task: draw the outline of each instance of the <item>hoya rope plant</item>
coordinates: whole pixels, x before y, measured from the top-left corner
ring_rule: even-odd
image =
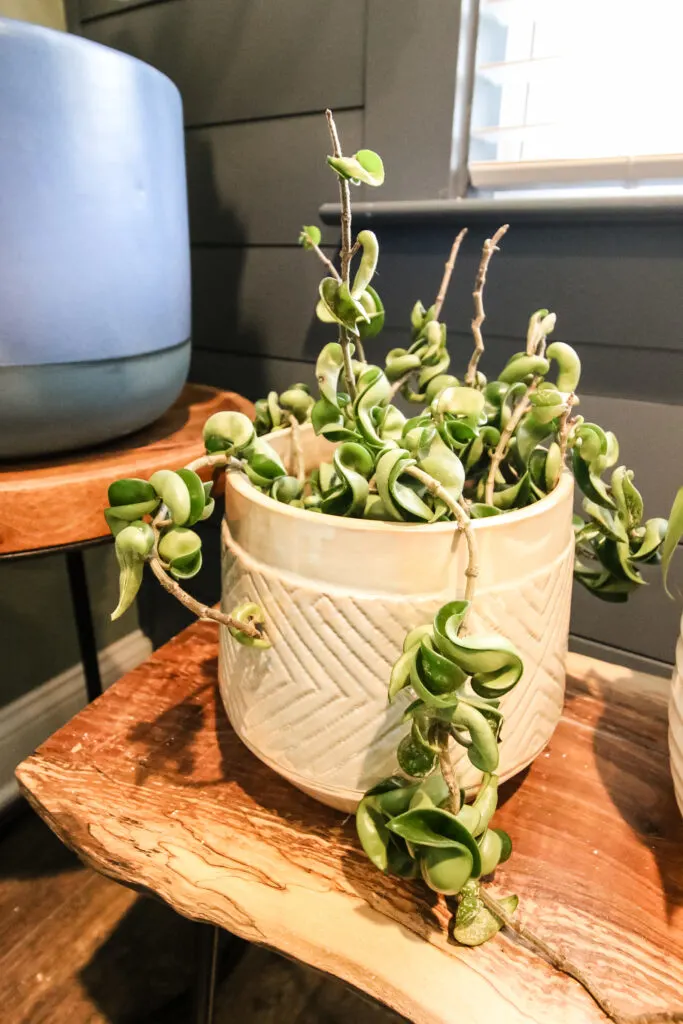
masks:
[[[508,226],[485,241],[474,285],[473,352],[456,374],[441,313],[465,229],[455,239],[435,301],[427,309],[419,300],[410,312],[405,347],[391,349],[381,365],[372,359],[372,346],[384,323],[384,305],[373,284],[379,256],[378,240],[371,230],[352,235],[350,192],[353,185],[381,186],[385,176],[381,158],[369,149],[344,157],[331,112],[326,112],[333,154],[326,158],[340,185],[341,241],[338,266],[323,253],[319,228],[305,225],[298,240],[324,264],[315,313],[336,337],[324,346],[316,362],[317,397],[301,382],[256,402],[255,423],[238,412],[216,412],[204,426],[205,454],[181,470],[156,472],[149,480],[127,479],[112,483],[106,512],[120,565],[120,600],[113,617],[121,616],[135,598],[146,563],[164,587],[198,616],[224,623],[239,643],[268,648],[268,624],[260,607],[247,602],[228,614],[195,601],[179,584],[201,568],[201,539],[191,527],[212,513],[211,485],[200,480],[199,470],[239,472],[270,499],[316,514],[426,524],[451,520],[464,535],[468,556],[463,592],[439,610],[431,623],[414,623],[388,681],[389,701],[406,689],[414,698],[405,711],[406,733],[396,750],[400,773],[380,782],[367,792],[357,811],[357,832],[366,854],[379,870],[407,878],[421,876],[430,888],[455,900],[454,938],[463,944],[478,946],[506,924],[583,985],[612,1019],[623,1020],[580,970],[513,917],[518,898],[494,899],[482,883],[511,853],[510,837],[491,823],[497,805],[499,744],[504,721],[501,699],[519,682],[524,668],[519,653],[503,636],[473,634],[468,627],[479,567],[473,519],[502,515],[540,501],[556,487],[568,467],[584,495],[584,517],[576,518],[576,578],[600,599],[621,602],[645,582],[639,567],[659,560],[667,526],[666,519],[644,519],[643,503],[630,470],[618,465],[619,451],[615,435],[575,414],[581,367],[577,353],[565,342],[548,342],[557,318],[547,310],[537,310],[529,319],[524,347],[488,380],[478,365],[483,354],[484,290],[490,262]],[[484,779],[473,805],[465,804],[451,753],[460,745]],[[299,428],[306,423],[330,442],[330,458],[306,473]],[[291,455],[288,466],[263,435],[290,429]]]

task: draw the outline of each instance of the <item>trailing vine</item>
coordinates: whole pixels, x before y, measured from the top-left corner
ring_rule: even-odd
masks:
[[[517,896],[494,899],[482,882],[511,855],[511,838],[491,823],[497,806],[499,745],[504,722],[504,699],[524,673],[519,652],[502,636],[471,634],[466,627],[479,569],[473,519],[503,515],[545,499],[569,468],[583,494],[583,516],[575,517],[576,579],[600,599],[617,603],[646,583],[640,568],[665,556],[666,567],[683,528],[683,497],[675,508],[669,535],[665,518],[647,518],[631,470],[620,464],[617,437],[577,414],[581,359],[568,343],[547,340],[556,328],[556,315],[545,308],[532,313],[524,344],[490,380],[482,372],[485,284],[508,225],[485,241],[473,289],[472,352],[463,356],[463,373],[454,374],[442,309],[466,229],[454,241],[434,303],[427,308],[418,300],[410,311],[405,347],[392,348],[380,365],[365,357],[384,324],[385,310],[374,284],[380,245],[370,229],[352,236],[351,185],[381,186],[385,176],[382,161],[371,149],[344,156],[332,113],[326,112],[332,151],[327,161],[338,182],[341,208],[341,244],[338,266],[323,252],[319,227],[303,226],[298,242],[324,265],[315,312],[338,335],[321,349],[316,365],[317,397],[301,382],[256,402],[254,423],[238,412],[216,412],[204,426],[205,455],[181,470],[156,472],[149,480],[126,479],[111,483],[107,516],[120,566],[120,601],[112,617],[122,615],[135,598],[146,562],[164,587],[200,617],[223,623],[240,644],[269,647],[268,626],[261,608],[247,602],[229,613],[198,604],[180,585],[201,568],[201,539],[192,527],[212,513],[211,484],[202,482],[198,470],[239,472],[269,498],[309,513],[419,524],[452,521],[465,537],[468,555],[463,598],[456,597],[438,610],[431,623],[414,623],[387,684],[389,701],[406,688],[414,698],[405,711],[406,732],[396,751],[399,772],[371,787],[357,807],[357,832],[364,850],[377,869],[404,877],[421,877],[429,887],[455,901],[454,940],[470,947],[487,941],[504,926],[518,933],[555,966],[577,979],[613,1021],[680,1021],[681,1013],[626,1018],[620,1015],[583,972],[516,919]],[[459,745],[483,777],[475,802],[466,804],[451,754]],[[304,461],[300,430],[307,425],[330,442],[330,456],[308,471]],[[266,438],[288,429],[292,437],[288,466]]]

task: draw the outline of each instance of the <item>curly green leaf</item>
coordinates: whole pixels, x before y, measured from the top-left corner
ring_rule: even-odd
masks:
[[[349,157],[327,156],[327,162],[340,177],[354,184],[364,183],[373,187],[377,187],[383,184],[385,175],[383,163],[378,154],[371,150],[364,149]]]
[[[112,621],[117,620],[131,606],[138,592],[143,576],[144,564],[154,550],[154,532],[149,524],[141,521],[135,521],[125,526],[116,536],[115,551],[119,567],[119,600],[117,606],[111,616]]]
[[[265,628],[265,616],[260,606],[252,602],[245,601],[233,609],[230,614],[233,619],[245,625],[255,625],[263,635]],[[229,626],[229,632],[241,645],[262,649],[266,649],[272,646],[267,636],[252,637],[235,627]]]

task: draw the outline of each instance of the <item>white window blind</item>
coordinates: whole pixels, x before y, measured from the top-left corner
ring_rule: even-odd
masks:
[[[487,191],[600,184],[621,188],[648,185],[657,192],[666,183],[683,182],[683,0],[525,0],[480,0],[469,152],[469,175],[473,187]]]

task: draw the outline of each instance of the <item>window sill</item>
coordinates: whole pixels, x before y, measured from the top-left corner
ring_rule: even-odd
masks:
[[[354,220],[382,224],[461,224],[465,221],[488,220],[513,217],[518,221],[564,222],[569,221],[609,222],[616,220],[629,221],[675,220],[683,217],[683,196],[598,197],[564,198],[484,199],[479,198],[362,202],[353,204]],[[338,223],[340,216],[340,204],[327,203],[320,206],[319,213],[324,224]]]

